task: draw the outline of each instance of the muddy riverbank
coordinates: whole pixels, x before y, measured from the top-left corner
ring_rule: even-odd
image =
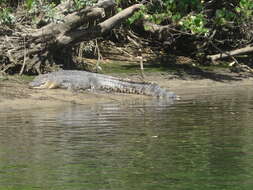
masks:
[[[121,101],[126,99],[145,98],[152,98],[139,95],[120,94],[112,93],[114,94],[88,92],[80,93],[61,89],[43,90],[33,89],[29,88],[27,80],[18,80],[14,77],[8,77],[0,79],[0,109],[31,109],[36,108],[61,106],[71,104],[86,104],[103,103],[115,101]],[[188,99],[192,99],[207,93],[210,94],[221,93],[228,90],[238,90],[241,88],[248,88],[252,86],[253,82],[253,76],[239,73],[234,73],[227,71],[218,72],[213,72],[205,76],[197,76],[187,75],[182,76],[160,72],[152,73],[147,73],[145,80],[155,82],[167,89],[174,92],[181,97],[182,100]],[[140,78],[138,75],[126,75],[122,74],[119,76],[136,80]]]

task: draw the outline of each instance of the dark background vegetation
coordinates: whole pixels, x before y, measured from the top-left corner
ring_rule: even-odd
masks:
[[[95,46],[104,41],[110,41],[122,45],[134,42],[137,48],[135,54],[138,54],[138,48],[148,47],[164,51],[167,57],[170,54],[186,56],[198,61],[201,64],[209,64],[206,56],[252,45],[253,39],[253,0],[155,0],[145,2],[144,7],[108,34],[94,41],[84,42],[72,48],[70,56],[76,56],[78,51],[79,55],[84,58],[92,56],[98,57],[99,56]],[[60,20],[55,12],[54,7],[62,2],[60,0],[0,0],[0,36],[6,34],[6,32],[16,29],[15,25],[20,24],[28,25],[34,28],[39,28],[51,22],[57,22]],[[116,0],[116,4],[115,9],[110,11],[109,15],[113,15],[123,9],[139,2],[138,0]],[[86,6],[91,6],[97,1],[89,0],[74,0],[74,8],[68,11],[76,11],[81,9]],[[251,54],[248,54],[246,63],[249,67]],[[0,64],[3,64],[4,58],[0,56]],[[154,30],[153,26],[157,26],[160,30]],[[68,58],[60,55],[60,60]],[[80,55],[80,46],[82,46],[81,51]]]

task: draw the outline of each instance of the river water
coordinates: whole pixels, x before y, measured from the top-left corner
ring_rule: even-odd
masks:
[[[1,109],[0,116],[0,190],[122,190],[212,190],[249,190],[253,189],[253,91],[249,88],[216,93],[204,94],[176,102],[164,102],[156,100],[145,100],[121,101],[104,104],[86,105],[74,105],[65,107],[27,110],[7,110]]]

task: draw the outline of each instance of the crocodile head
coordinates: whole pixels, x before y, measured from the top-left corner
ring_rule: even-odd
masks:
[[[59,87],[59,83],[54,80],[48,78],[47,75],[44,75],[36,77],[33,81],[29,83],[29,85],[31,88],[44,89],[51,89]]]

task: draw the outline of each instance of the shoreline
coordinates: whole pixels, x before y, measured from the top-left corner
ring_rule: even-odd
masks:
[[[65,106],[76,104],[85,105],[100,103],[118,102],[126,100],[132,100],[140,98],[145,99],[149,99],[150,97],[139,95],[112,93],[113,94],[103,93],[98,93],[86,92],[82,93],[78,92],[73,92],[62,89],[45,89],[41,90],[37,89],[30,89],[28,86],[28,82],[18,82],[12,79],[8,80],[0,81],[0,111],[4,109],[18,110],[27,109],[34,109]],[[233,74],[234,80],[214,80],[207,78],[201,78],[197,79],[190,77],[183,79],[173,75],[168,75],[153,73],[146,77],[147,80],[156,83],[170,91],[174,92],[184,100],[197,98],[206,94],[214,94],[221,93],[225,91],[232,91],[237,89],[246,88],[253,84],[253,77],[243,77],[238,74]],[[136,81],[139,76],[134,75],[127,77]]]

